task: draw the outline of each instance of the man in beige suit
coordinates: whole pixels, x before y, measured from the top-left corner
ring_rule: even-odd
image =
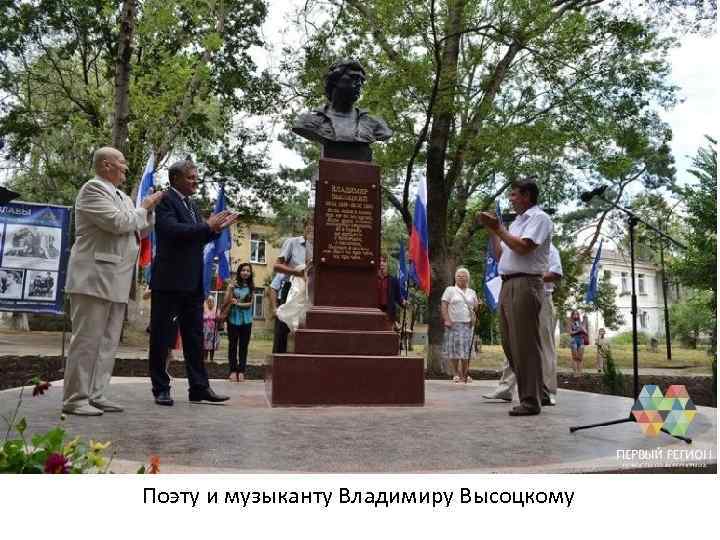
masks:
[[[153,210],[163,197],[163,192],[151,194],[135,209],[132,200],[118,188],[126,179],[127,165],[122,153],[111,147],[97,149],[93,157],[95,177],[83,185],[75,201],[75,221],[76,237],[69,260],[66,291],[70,294],[72,333],[65,370],[64,385],[63,412],[83,416],[96,416],[108,412],[122,412],[122,407],[108,400],[105,393],[111,377],[135,265],[138,257],[140,238],[150,230],[155,222]]]

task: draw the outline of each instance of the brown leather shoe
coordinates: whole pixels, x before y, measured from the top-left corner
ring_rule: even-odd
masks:
[[[527,407],[524,405],[520,405],[511,409],[508,414],[511,416],[526,416],[537,415],[541,412],[540,408],[534,409]]]

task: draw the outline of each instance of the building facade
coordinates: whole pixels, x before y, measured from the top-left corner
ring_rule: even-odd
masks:
[[[658,338],[665,335],[665,318],[661,268],[650,262],[635,260],[636,290],[638,309],[637,327],[639,331]],[[598,279],[610,283],[616,287],[616,305],[623,318],[623,324],[615,330],[606,329],[606,336],[632,331],[631,294],[632,289],[631,276],[631,267],[629,255],[615,251],[603,249],[599,263]],[[601,312],[587,313],[587,320],[591,341],[594,342],[598,329],[605,327]],[[668,285],[668,305],[676,303],[680,292],[673,286]],[[585,270],[584,281],[589,280],[590,264]]]

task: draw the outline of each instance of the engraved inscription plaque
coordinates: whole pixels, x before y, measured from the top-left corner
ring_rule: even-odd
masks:
[[[324,266],[376,267],[378,262],[377,243],[380,205],[378,180],[354,179],[346,180],[334,175],[329,175],[319,181],[316,214],[317,245],[315,264]]]

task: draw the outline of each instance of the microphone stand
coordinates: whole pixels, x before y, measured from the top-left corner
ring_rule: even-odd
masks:
[[[663,238],[684,249],[687,247],[657,228],[636,216],[632,211],[604,198],[601,194],[595,194],[604,202],[621,211],[627,215],[628,230],[630,245],[631,273],[631,303],[632,325],[633,371],[633,397],[636,402],[640,394],[639,383],[638,336],[637,329],[637,301],[635,281],[635,247],[634,243],[635,227],[639,222]],[[585,429],[637,421],[631,413],[625,418],[581,426],[574,426],[569,428],[570,433]],[[672,434],[663,427],[661,431],[688,444],[692,444],[692,439]]]

